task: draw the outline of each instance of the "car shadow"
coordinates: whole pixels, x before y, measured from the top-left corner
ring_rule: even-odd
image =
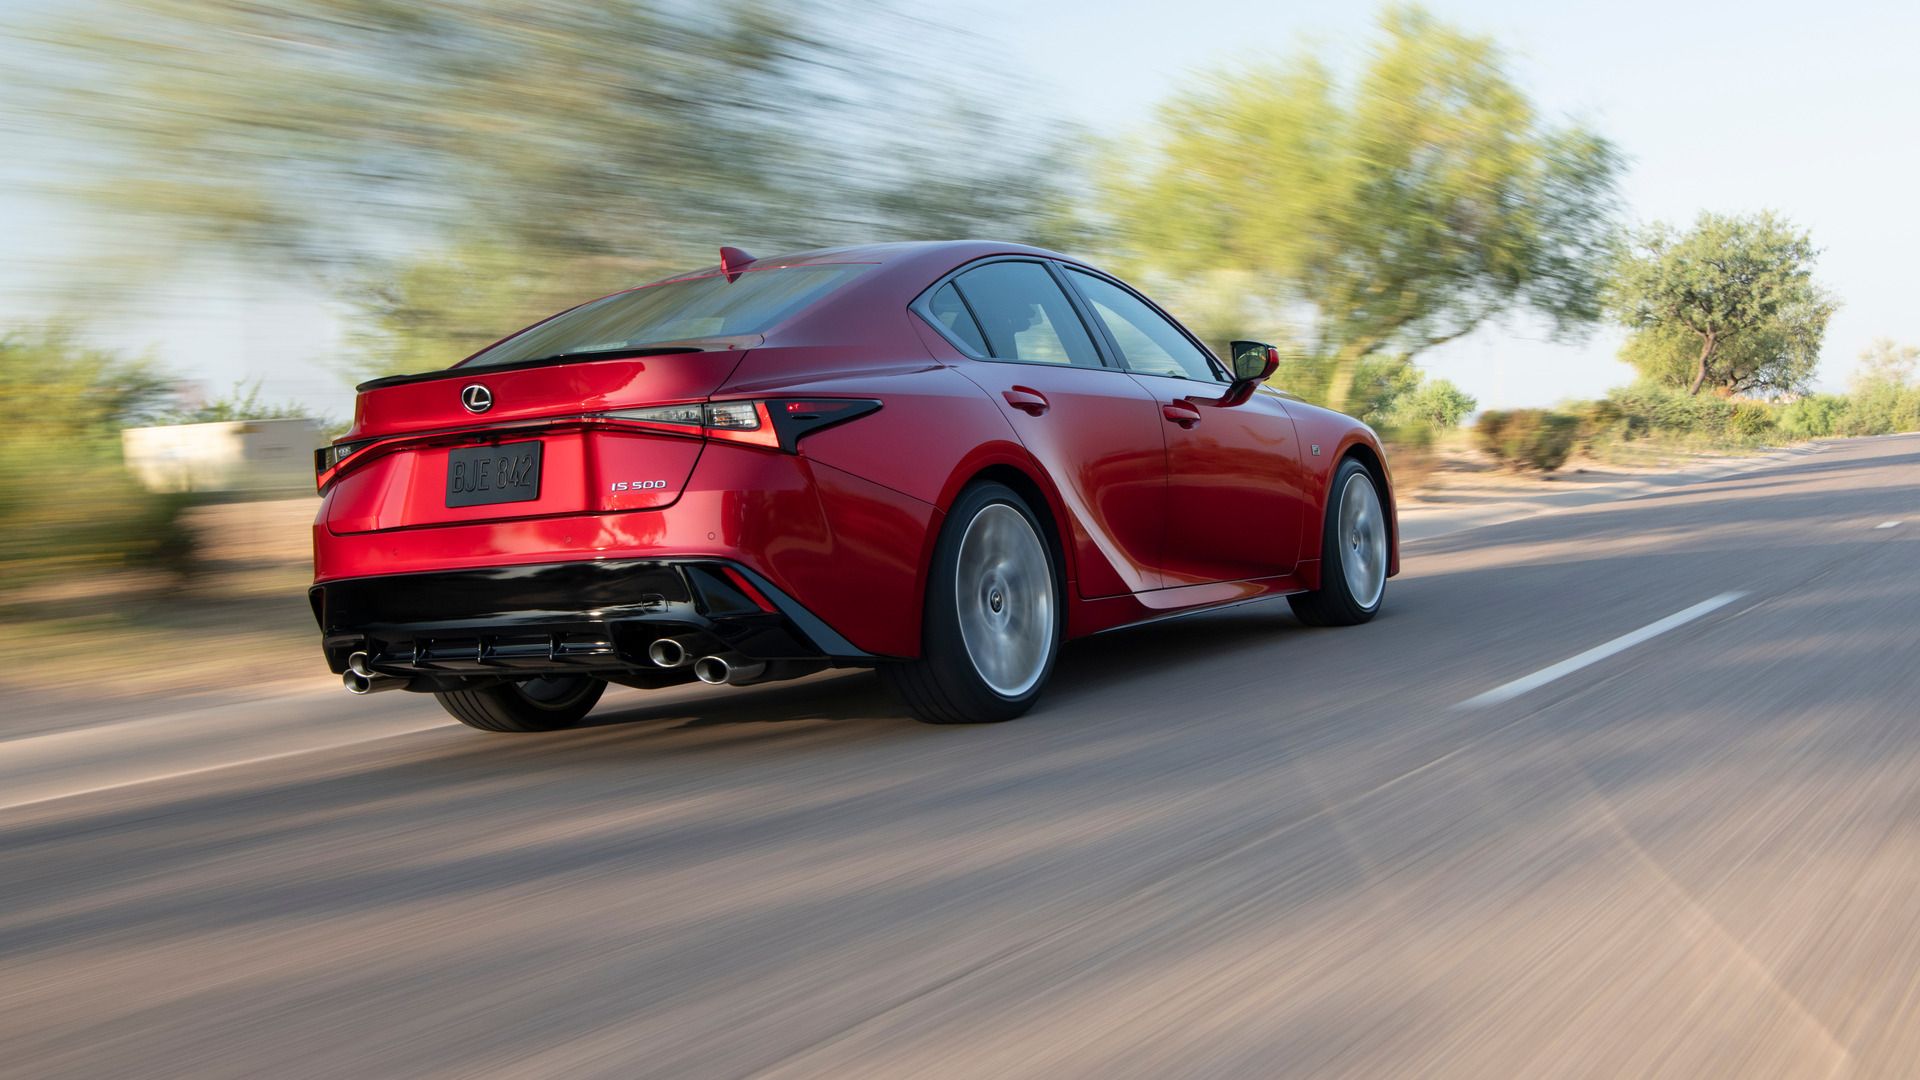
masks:
[[[844,724],[869,720],[914,724],[911,714],[889,691],[878,674],[872,670],[846,669],[750,687],[712,687],[694,684],[658,691],[620,692],[574,729],[657,725],[667,730],[694,730],[744,725],[820,722]],[[1221,659],[1242,650],[1261,650],[1280,636],[1314,632],[1292,618],[1282,598],[1277,598],[1103,633],[1066,643],[1047,689],[1035,708],[1035,716],[1072,702],[1084,692],[1111,688],[1116,680],[1151,679],[1159,672],[1202,659]]]
[[[604,704],[575,729],[656,724],[680,731],[734,725],[820,721],[843,722],[904,717],[904,709],[895,703],[873,671],[854,669],[821,673],[794,680],[744,687],[711,687],[696,683],[659,691],[635,691],[630,695],[614,688],[619,697]]]

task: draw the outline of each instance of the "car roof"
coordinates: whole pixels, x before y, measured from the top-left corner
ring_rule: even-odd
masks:
[[[866,263],[888,265],[912,262],[934,264],[948,260],[955,266],[986,256],[998,254],[1020,254],[1077,261],[1053,251],[1020,243],[988,240],[965,239],[961,240],[893,242],[847,245],[756,257],[746,265],[750,271],[811,265]],[[670,281],[722,273],[724,268],[718,263],[663,280]]]
[[[652,283],[656,285],[721,275],[730,269],[749,274],[802,266],[869,265],[875,272],[862,274],[766,331],[761,343],[769,345],[841,343],[850,345],[873,334],[876,340],[896,340],[898,332],[912,332],[906,321],[907,305],[931,283],[962,265],[987,257],[1011,255],[1055,259],[1086,266],[1082,261],[1031,245],[993,240],[953,240],[849,245],[754,258],[751,262],[733,267],[712,266]],[[874,312],[895,311],[900,321],[889,328],[888,320],[874,318]]]

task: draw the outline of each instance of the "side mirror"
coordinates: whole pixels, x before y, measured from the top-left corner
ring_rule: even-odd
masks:
[[[1232,356],[1232,370],[1234,382],[1238,384],[1256,385],[1265,381],[1277,370],[1281,359],[1276,347],[1260,342],[1250,341],[1233,341],[1230,345]]]

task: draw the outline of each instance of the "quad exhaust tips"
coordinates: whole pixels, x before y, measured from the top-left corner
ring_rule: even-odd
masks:
[[[671,638],[660,638],[649,644],[647,655],[654,664],[666,668],[676,668],[688,663],[690,656],[685,646],[678,640]]]
[[[701,682],[712,685],[746,685],[764,680],[768,673],[768,663],[734,655],[707,655],[694,660],[681,640],[661,637],[650,644],[647,651],[648,658],[658,667],[670,669],[691,665],[693,675]],[[374,670],[367,652],[354,652],[348,657],[346,668],[341,677],[343,685],[351,694],[360,695],[406,688],[410,682],[408,678],[392,676]]]
[[[694,674],[701,682],[713,685],[745,685],[758,680],[765,674],[767,665],[763,662],[730,659],[713,654],[694,661]]]

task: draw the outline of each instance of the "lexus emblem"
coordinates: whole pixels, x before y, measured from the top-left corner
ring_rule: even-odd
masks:
[[[467,410],[475,414],[487,412],[493,406],[493,396],[490,390],[483,385],[477,384],[467,385],[461,392],[460,397],[462,403]]]

